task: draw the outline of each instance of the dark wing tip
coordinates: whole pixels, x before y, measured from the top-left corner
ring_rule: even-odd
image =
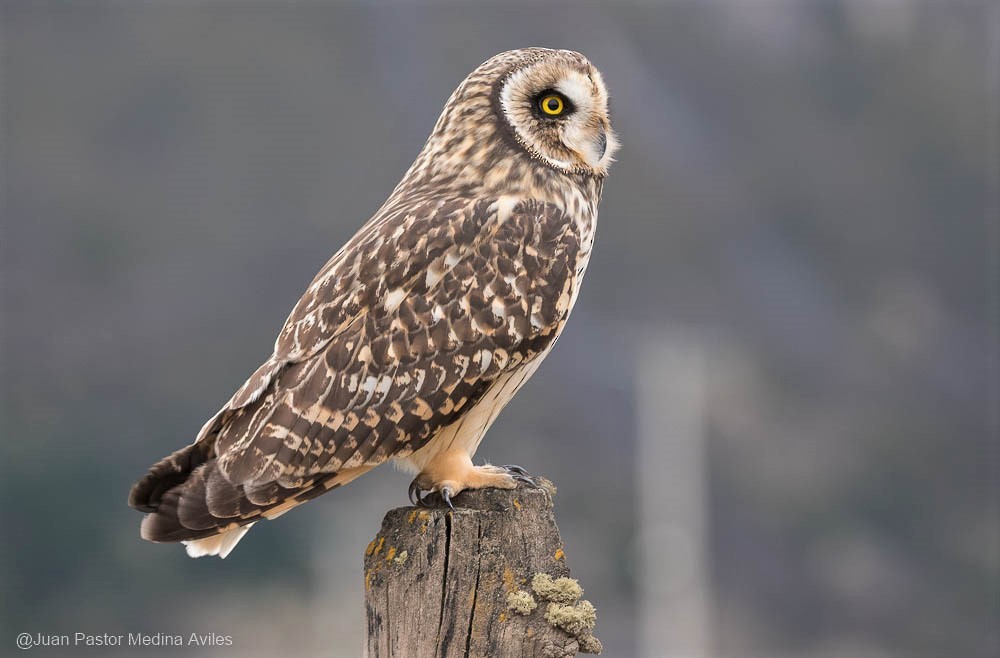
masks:
[[[198,442],[185,447],[156,463],[147,474],[132,487],[128,500],[129,506],[142,512],[154,512],[158,508],[164,494],[174,487],[184,482],[195,469],[210,458],[212,450],[211,445],[204,442]]]

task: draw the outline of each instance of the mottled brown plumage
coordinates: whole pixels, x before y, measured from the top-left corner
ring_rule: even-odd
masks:
[[[454,92],[420,155],[384,205],[320,271],[286,321],[272,355],[201,430],[195,442],[161,461],[131,490],[130,505],[147,513],[141,536],[154,541],[185,541],[190,555],[226,554],[255,520],[272,518],[393,458],[417,473],[414,486],[450,496],[465,488],[514,485],[514,474],[498,467],[472,467],[471,456],[496,415],[530,376],[558,337],[576,298],[591,249],[601,186],[616,145],[607,116],[607,95],[598,72],[582,55],[568,51],[525,49],[500,54],[480,66]],[[562,113],[551,117],[539,103],[557,94]]]

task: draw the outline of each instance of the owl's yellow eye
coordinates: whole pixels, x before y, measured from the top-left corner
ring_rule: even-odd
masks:
[[[559,116],[564,112],[565,106],[562,97],[556,94],[550,94],[543,97],[539,102],[539,106],[543,113],[549,116]]]

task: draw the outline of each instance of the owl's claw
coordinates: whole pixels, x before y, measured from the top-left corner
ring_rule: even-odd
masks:
[[[532,488],[538,488],[541,486],[536,479],[530,476],[524,468],[517,465],[505,465],[501,467],[516,481],[525,484]]]
[[[422,495],[422,492],[415,478],[410,484],[408,490],[408,498],[412,505],[420,507],[426,507],[426,498]]]
[[[443,487],[438,493],[441,498],[454,513],[455,509],[452,503],[451,498],[452,493],[450,487]]]

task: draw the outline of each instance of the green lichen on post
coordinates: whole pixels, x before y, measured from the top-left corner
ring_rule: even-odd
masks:
[[[602,643],[591,633],[596,624],[596,609],[588,600],[581,600],[583,589],[577,580],[568,577],[552,578],[550,574],[538,573],[532,578],[531,585],[533,591],[541,599],[549,602],[543,617],[547,623],[568,633],[577,640],[580,650],[585,653],[600,654],[603,649]]]
[[[519,590],[508,594],[506,600],[508,609],[512,610],[517,613],[523,615],[528,615],[537,607],[537,603],[534,598],[529,592],[523,590]]]
[[[545,616],[545,620],[552,625],[562,629],[574,636],[579,637],[592,631],[596,623],[596,609],[589,601],[583,600],[575,605],[570,605],[558,603],[549,603]]]
[[[539,597],[547,601],[563,604],[572,604],[579,600],[583,593],[583,589],[575,579],[564,577],[553,579],[549,574],[539,573],[532,578],[532,588]]]
[[[590,633],[587,633],[577,637],[581,653],[585,653],[598,655],[602,653],[603,649],[603,645],[600,640]]]

